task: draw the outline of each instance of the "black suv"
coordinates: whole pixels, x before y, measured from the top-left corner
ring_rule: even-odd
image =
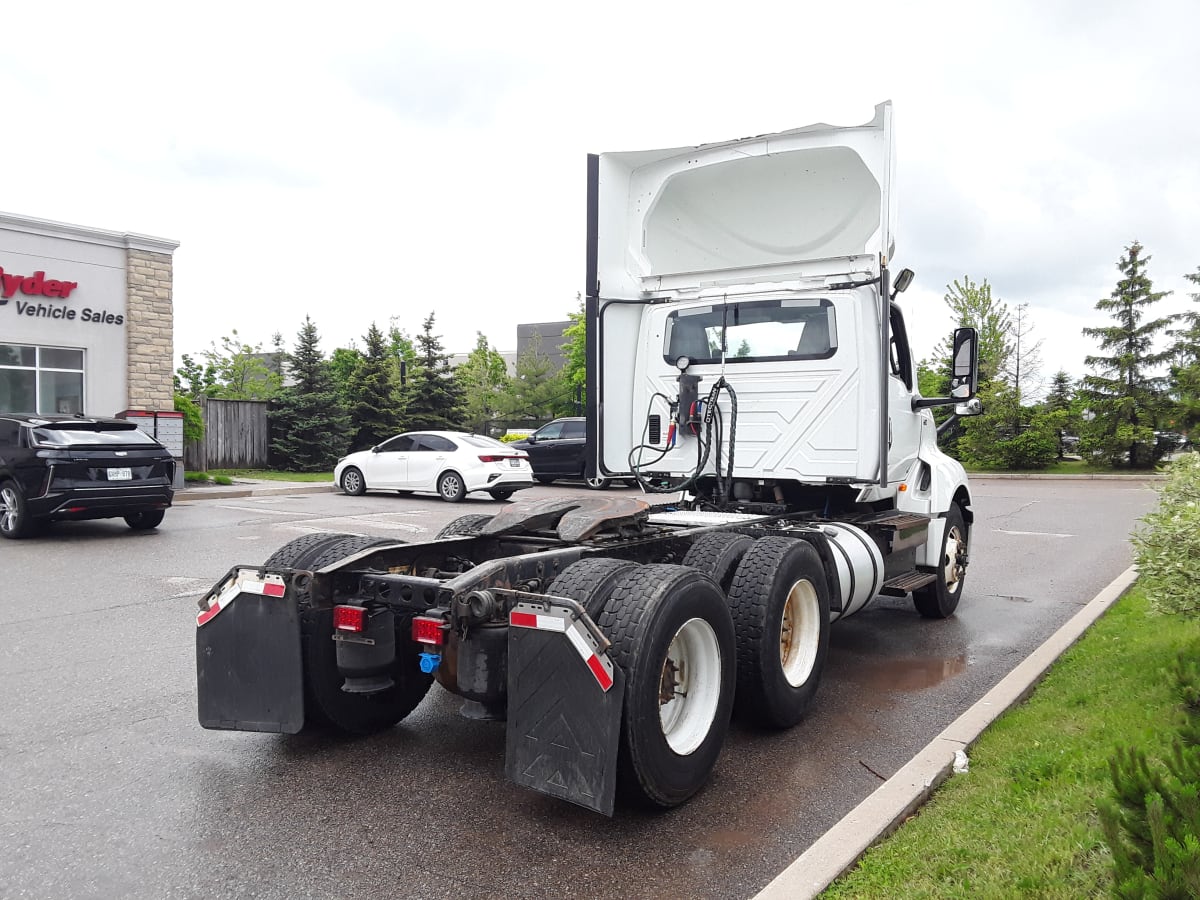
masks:
[[[538,429],[529,438],[509,444],[528,454],[535,478],[541,484],[550,484],[559,479],[584,479],[589,487],[596,489],[607,489],[612,483],[612,479],[606,478],[585,479],[586,420],[580,416],[556,419]]]
[[[173,498],[174,459],[160,443],[130,421],[82,416],[0,413],[0,536],[20,539],[50,521],[122,517],[132,529],[151,529],[160,524]]]

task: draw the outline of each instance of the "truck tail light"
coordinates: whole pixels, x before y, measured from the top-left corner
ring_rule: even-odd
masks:
[[[442,619],[433,617],[417,616],[412,619],[412,636],[415,641],[421,643],[440,646],[444,643],[444,635],[446,626]]]
[[[335,631],[358,633],[362,633],[366,626],[366,607],[345,605],[334,606],[333,613],[333,622]]]

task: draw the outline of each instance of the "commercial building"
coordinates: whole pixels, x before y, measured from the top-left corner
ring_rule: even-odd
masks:
[[[173,362],[172,255],[179,242],[137,234],[97,229],[0,212],[0,411],[113,415],[132,410],[155,412],[173,411]]]

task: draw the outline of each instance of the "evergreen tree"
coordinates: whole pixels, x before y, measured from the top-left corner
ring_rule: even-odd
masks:
[[[1021,405],[1016,388],[1001,379],[996,379],[981,388],[979,395],[983,405],[983,414],[961,420],[963,434],[958,444],[960,458],[966,465],[988,469],[1019,470],[1035,470],[1045,468],[1055,457],[1058,442],[1053,423],[1032,407]]]
[[[423,323],[422,332],[416,336],[416,354],[415,365],[408,373],[408,382],[405,393],[407,404],[407,415],[410,429],[457,430],[461,428],[463,397],[462,387],[454,378],[449,363],[449,355],[445,353],[439,337],[432,333],[435,316],[432,311]]]
[[[1059,370],[1053,377],[1050,390],[1043,405],[1045,413],[1051,418],[1057,441],[1057,459],[1062,460],[1066,456],[1068,435],[1078,431],[1080,422],[1075,402],[1075,391],[1069,374],[1064,370]]]
[[[366,449],[402,431],[399,409],[398,385],[395,380],[395,371],[383,334],[373,322],[365,336],[366,348],[350,379],[350,422],[351,448],[355,450]]]
[[[1175,427],[1193,438],[1192,431],[1200,421],[1200,311],[1193,309],[1177,315],[1177,321],[1182,325],[1168,332],[1175,339],[1172,347],[1171,388],[1177,407],[1175,418]],[[1183,277],[1200,286],[1200,267],[1197,272],[1187,274]],[[1190,299],[1200,304],[1200,293],[1190,293]]]
[[[489,425],[499,415],[502,399],[508,387],[509,378],[505,361],[502,355],[489,345],[487,338],[481,332],[477,332],[477,343],[465,362],[454,371],[454,378],[461,388],[463,396],[463,416],[467,427],[476,433],[487,434]]]
[[[347,450],[350,420],[337,393],[329,368],[329,364],[319,349],[319,336],[315,325],[307,315],[298,335],[295,351],[285,356],[283,361],[295,382],[280,389],[267,413],[271,428],[271,450],[275,465],[291,471],[316,472],[330,470]]]
[[[1168,326],[1170,319],[1165,317],[1143,322],[1149,308],[1170,292],[1155,292],[1145,269],[1150,257],[1143,255],[1143,248],[1136,240],[1117,264],[1122,275],[1110,297],[1099,300],[1095,309],[1110,313],[1115,325],[1083,329],[1083,333],[1098,340],[1107,356],[1089,355],[1084,361],[1094,372],[1082,378],[1082,390],[1092,417],[1081,436],[1081,449],[1100,456],[1113,465],[1127,464],[1131,469],[1151,467],[1165,452],[1156,440],[1155,431],[1166,404],[1165,377],[1151,373],[1170,357],[1170,351],[1153,352],[1154,337]]]

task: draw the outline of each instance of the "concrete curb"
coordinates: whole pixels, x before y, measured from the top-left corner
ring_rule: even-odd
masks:
[[[762,890],[753,900],[798,900],[815,897],[841,875],[852,868],[871,846],[886,837],[919,808],[952,770],[955,751],[968,749],[991,723],[1009,709],[1027,698],[1054,662],[1083,635],[1086,630],[1129,589],[1136,579],[1136,568],[1130,567],[1113,581],[1019,665],[892,776],[834,826]]]
[[[233,499],[255,496],[333,492],[337,489],[335,485],[318,482],[310,484],[284,483],[277,487],[266,486],[260,483],[249,487],[233,486],[216,486],[186,489],[175,493],[173,502],[186,502],[202,500]]]

